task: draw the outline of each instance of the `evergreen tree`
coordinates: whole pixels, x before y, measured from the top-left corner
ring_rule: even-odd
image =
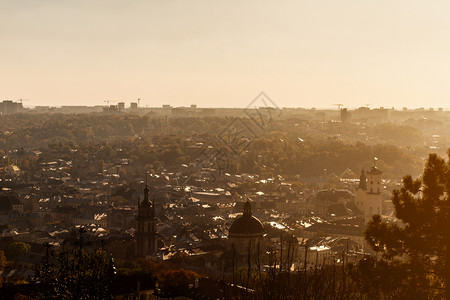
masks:
[[[435,154],[430,154],[425,166],[422,178],[414,180],[411,176],[404,176],[402,189],[393,191],[392,199],[395,209],[395,215],[402,222],[396,223],[383,222],[379,215],[374,216],[368,224],[365,234],[366,239],[374,250],[380,254],[382,259],[389,264],[389,268],[404,269],[401,273],[390,272],[399,275],[389,280],[394,280],[398,283],[397,296],[414,298],[445,297],[450,300],[450,163]],[[373,262],[374,266],[379,262]],[[448,153],[450,157],[450,149]]]

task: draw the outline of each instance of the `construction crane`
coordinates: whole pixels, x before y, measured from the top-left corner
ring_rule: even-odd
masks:
[[[343,104],[333,104],[334,106],[338,106],[338,110],[339,112],[342,105],[343,107]]]
[[[18,102],[23,103],[25,101],[29,101],[29,99],[25,99],[19,98],[21,99],[17,99]]]

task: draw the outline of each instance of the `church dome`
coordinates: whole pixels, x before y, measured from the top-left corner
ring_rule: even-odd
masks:
[[[374,166],[368,170],[367,173],[367,174],[374,175],[378,175],[383,173],[378,167]]]
[[[229,234],[237,234],[241,235],[250,234],[264,234],[264,227],[261,221],[257,218],[252,215],[251,210],[251,205],[248,200],[244,205],[244,211],[243,215],[235,220],[229,230]]]

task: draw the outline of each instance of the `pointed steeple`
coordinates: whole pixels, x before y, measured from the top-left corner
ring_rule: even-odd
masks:
[[[154,200],[154,195],[150,200],[150,191],[146,177],[145,186],[143,192],[143,200],[139,203],[138,208],[138,213],[136,219],[137,220],[135,237],[136,241],[136,255],[141,256],[154,255],[158,250],[156,224]]]
[[[142,202],[141,203],[142,206],[151,206],[151,204],[149,198],[149,191],[147,178],[147,174],[146,173],[145,186],[143,193],[144,191],[144,198]]]
[[[244,211],[243,215],[250,216],[252,215],[251,208],[251,203],[248,199],[244,204]]]
[[[149,189],[147,184],[146,183],[144,190],[144,200],[148,200],[149,196]]]
[[[146,183],[144,190],[144,198],[141,203],[141,206],[150,206],[151,204],[149,200],[149,189]]]

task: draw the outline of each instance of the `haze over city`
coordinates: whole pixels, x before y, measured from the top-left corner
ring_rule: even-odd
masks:
[[[141,98],[141,105],[152,107],[168,104],[175,106],[188,106],[194,103],[201,107],[244,107],[261,91],[265,91],[281,107],[331,107],[335,102],[351,108],[369,105],[373,107],[447,107],[450,91],[447,82],[450,68],[450,20],[447,16],[450,6],[446,1],[304,1],[248,1],[244,3],[233,1],[45,1],[0,1],[0,39],[2,43],[0,50],[0,98],[15,100],[22,98],[27,99],[26,106],[51,105],[103,105],[105,100],[111,99],[128,102]]]
[[[217,299],[450,299],[450,89],[448,83],[450,62],[450,1],[309,1],[103,0],[90,1],[0,0],[0,265],[0,299],[190,299],[194,300]]]

